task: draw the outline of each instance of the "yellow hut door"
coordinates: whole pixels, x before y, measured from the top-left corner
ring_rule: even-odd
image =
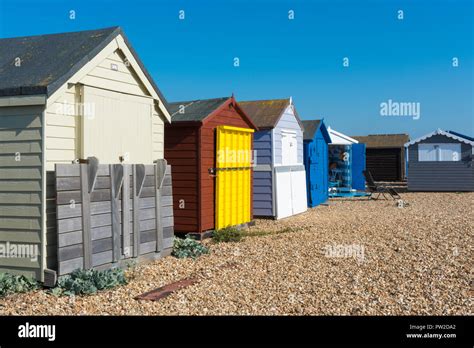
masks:
[[[255,131],[251,129],[228,126],[218,126],[216,130],[217,134],[216,159],[216,223],[216,230],[231,226],[247,223],[251,221],[251,210],[252,174],[251,170],[252,150],[252,133]]]

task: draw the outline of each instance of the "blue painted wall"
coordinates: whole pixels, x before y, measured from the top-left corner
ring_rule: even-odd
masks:
[[[318,130],[313,140],[304,140],[304,162],[306,170],[307,188],[307,199],[309,207],[314,207],[328,200],[328,144],[321,131],[321,127],[325,127],[323,123]]]
[[[273,203],[272,184],[273,176],[272,171],[253,171],[253,214],[256,216],[273,216]]]
[[[274,173],[273,169],[277,167],[282,168],[282,130],[290,130],[295,131],[297,144],[297,162],[290,165],[290,167],[299,166],[301,171],[304,171],[303,162],[303,132],[294,112],[293,106],[288,106],[283,113],[280,119],[274,128],[270,130],[262,130],[254,133],[254,146],[256,161],[256,166],[253,173],[254,184],[253,203],[253,212],[255,216],[277,217],[278,210],[275,206],[276,202],[274,189],[275,183]],[[303,186],[298,192],[304,201],[306,192]],[[278,189],[291,190],[290,186]]]
[[[363,172],[366,168],[366,155],[365,153],[366,145],[362,143],[352,144],[352,188],[358,190],[365,191],[365,178]]]
[[[473,146],[445,136],[446,135],[435,135],[431,137],[409,146],[407,151],[409,160],[407,174],[409,191],[445,192],[468,191],[474,191],[474,158],[472,154],[474,153]],[[435,161],[418,161],[418,145],[425,143],[461,143],[461,161],[456,161],[437,162]]]
[[[262,131],[254,132],[254,145],[256,164],[253,173],[253,212],[254,216],[273,216],[273,193],[272,195],[273,180],[271,167],[272,161],[272,130],[266,130]]]
[[[254,148],[256,156],[256,165],[266,164],[271,165],[272,163],[272,130],[264,130],[260,131],[254,133]]]

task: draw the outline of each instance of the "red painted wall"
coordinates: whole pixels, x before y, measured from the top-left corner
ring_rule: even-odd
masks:
[[[229,100],[223,107],[216,111],[201,124],[197,122],[176,122],[166,125],[165,132],[164,157],[172,167],[173,203],[175,228],[175,232],[179,233],[196,232],[201,233],[215,228],[215,177],[209,174],[209,168],[215,168],[216,148],[216,126],[225,125],[246,128],[255,128],[234,107]],[[185,208],[180,208],[180,200],[184,200]]]
[[[215,226],[215,181],[214,177],[210,176],[208,172],[208,168],[215,167],[216,135],[215,127],[222,125],[233,126],[245,128],[252,128],[254,127],[247,123],[240,113],[235,110],[233,106],[226,106],[206,121],[201,129],[201,134],[200,138],[201,142],[201,209],[200,213],[201,219],[201,231],[212,230]]]
[[[198,206],[199,196],[197,171],[198,161],[198,147],[197,149],[199,127],[183,127],[177,124],[165,126],[165,144],[164,157],[172,167],[172,181],[175,232],[195,232],[199,230],[198,211]],[[184,209],[179,207],[180,200],[184,200]]]

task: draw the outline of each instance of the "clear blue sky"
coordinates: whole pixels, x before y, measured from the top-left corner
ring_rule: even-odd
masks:
[[[241,100],[292,97],[302,119],[323,118],[331,127],[350,135],[405,132],[416,137],[439,128],[474,134],[474,72],[474,34],[473,1],[410,0],[406,1],[374,0],[346,1],[260,0],[170,0],[96,1],[76,0],[0,0],[0,38],[121,26],[162,91],[169,101],[219,97],[233,93]],[[383,117],[379,115],[380,103],[389,100],[405,102],[420,102],[422,115],[418,121],[408,117]],[[350,68],[342,67],[343,56],[350,58]],[[177,19],[180,8],[186,11],[185,21]],[[240,57],[240,68],[233,67],[233,57]],[[452,57],[459,57],[459,67],[452,68]],[[76,10],[76,20],[69,20],[69,10]],[[295,10],[295,20],[288,20],[289,9]],[[404,20],[397,20],[397,12],[404,10]]]

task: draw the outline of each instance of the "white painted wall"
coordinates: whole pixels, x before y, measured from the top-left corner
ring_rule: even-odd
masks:
[[[294,131],[296,133],[297,149],[297,162],[293,165],[303,164],[303,133],[299,124],[295,116],[292,106],[290,104],[284,112],[276,126],[272,131],[273,151],[273,166],[279,166],[284,165],[282,161],[282,130]]]

